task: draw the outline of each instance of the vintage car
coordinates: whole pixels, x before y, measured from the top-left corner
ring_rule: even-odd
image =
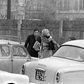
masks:
[[[69,41],[63,44],[62,45],[53,56],[47,58],[41,59],[39,59],[38,61],[26,62],[24,65],[23,63],[22,70],[22,74],[24,74],[28,76],[29,76],[30,82],[33,82],[39,84],[84,84],[84,40],[72,40],[74,41]]]
[[[27,61],[30,61],[35,59],[36,61],[36,58],[31,57],[33,58],[31,58],[28,53],[24,46],[23,47],[23,43],[18,42],[14,41],[6,40],[1,39],[0,42],[0,70],[1,70],[13,73],[19,73],[21,69],[21,67],[23,64],[24,63]]]
[[[18,74],[10,73],[4,71],[0,71],[0,84],[29,84],[29,77],[25,75]]]

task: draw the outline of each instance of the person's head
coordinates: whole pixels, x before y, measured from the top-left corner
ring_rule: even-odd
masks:
[[[51,36],[50,35],[50,31],[47,29],[43,29],[42,32],[42,36],[47,37]]]
[[[39,36],[39,30],[38,29],[34,29],[34,36]]]
[[[69,36],[68,41],[75,40],[77,39],[74,37],[70,37]]]

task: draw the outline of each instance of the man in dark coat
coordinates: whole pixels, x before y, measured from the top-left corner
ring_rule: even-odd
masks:
[[[41,44],[41,37],[39,35],[39,30],[37,29],[35,29],[33,34],[29,35],[27,38],[25,42],[25,45],[24,45],[27,49],[30,55],[30,56],[34,57],[38,57],[38,53],[40,49],[38,50],[34,49],[35,42],[37,42]]]

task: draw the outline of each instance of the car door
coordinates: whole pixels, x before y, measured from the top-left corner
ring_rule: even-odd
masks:
[[[0,70],[7,71],[8,72],[12,72],[12,68],[11,59],[11,51],[10,53],[11,49],[10,51],[11,47],[8,45],[0,45]]]
[[[13,57],[12,55],[13,63],[13,73],[20,73],[21,68],[24,63],[30,60],[29,57],[29,56],[26,50],[23,46],[17,45],[12,47],[13,51]]]

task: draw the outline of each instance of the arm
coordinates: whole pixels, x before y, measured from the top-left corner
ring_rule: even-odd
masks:
[[[61,46],[53,39],[52,38],[53,43],[59,47]]]
[[[28,36],[25,42],[25,46],[24,44],[25,47],[26,49],[29,42],[29,36]]]
[[[41,43],[41,38],[40,35],[37,39],[38,42]]]
[[[50,36],[49,41],[51,41],[56,45],[59,47],[61,46]]]

